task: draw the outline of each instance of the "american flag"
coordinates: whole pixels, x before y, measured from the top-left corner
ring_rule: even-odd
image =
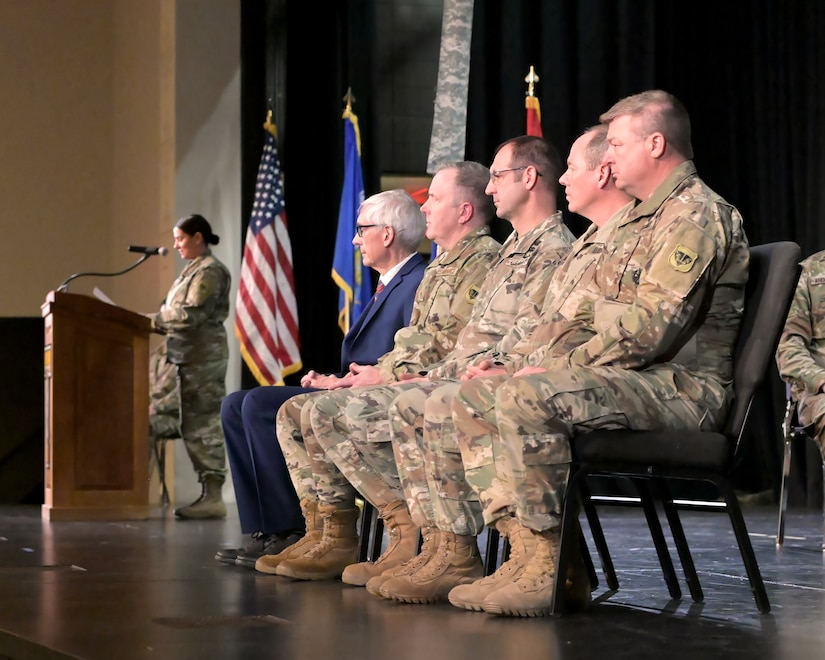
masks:
[[[270,114],[264,126],[267,132],[264,149],[258,172],[254,202],[247,233],[236,305],[235,332],[240,342],[243,359],[258,382],[264,385],[283,384],[284,377],[301,369],[298,321],[290,241],[287,228],[282,175],[276,140],[277,133]]]

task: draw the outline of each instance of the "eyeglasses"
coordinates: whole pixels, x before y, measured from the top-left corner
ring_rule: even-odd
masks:
[[[516,171],[521,171],[526,169],[531,166],[523,166],[510,168],[499,170],[490,170],[490,181],[497,182],[502,175],[509,172]],[[537,176],[543,176],[541,172],[536,169]]]
[[[363,237],[364,230],[371,227],[384,226],[388,226],[384,224],[364,224],[362,225],[356,225],[355,230],[356,228],[356,233],[359,237]]]

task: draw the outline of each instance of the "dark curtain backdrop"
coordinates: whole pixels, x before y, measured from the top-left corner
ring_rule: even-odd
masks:
[[[544,133],[565,156],[571,141],[619,98],[650,88],[665,88],[682,100],[691,115],[696,164],[703,179],[742,211],[751,244],[782,240],[798,241],[805,255],[825,247],[825,196],[822,184],[825,168],[825,2],[764,0],[679,3],[651,0],[475,0],[466,158],[488,163],[499,142],[525,131],[524,78],[531,64],[536,67]],[[375,83],[380,64],[373,59],[376,1],[366,0],[323,4],[278,0],[243,0],[244,219],[248,219],[263,136],[260,129],[268,98],[275,98],[286,184],[286,203],[294,255],[304,367],[334,371],[341,339],[335,324],[336,290],[329,277],[342,178],[342,97],[351,84],[362,129],[362,158],[368,195],[377,191],[382,165],[376,161]],[[741,487],[752,492],[775,486],[779,467],[777,410],[785,393],[775,373],[756,407],[751,430],[756,439],[741,472]],[[801,476],[791,500],[808,498]],[[576,233],[585,227],[583,220],[569,215],[568,223]]]

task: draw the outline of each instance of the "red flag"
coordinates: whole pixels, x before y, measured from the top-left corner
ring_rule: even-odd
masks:
[[[542,127],[541,126],[540,105],[537,97],[528,95],[526,96],[527,124],[527,135],[543,137]]]
[[[236,305],[235,332],[240,342],[243,359],[261,385],[283,384],[284,377],[301,369],[297,306],[294,283],[291,246],[287,228],[282,175],[277,147],[275,127],[269,117],[263,127],[267,130],[265,146],[258,172],[253,208],[247,233]]]

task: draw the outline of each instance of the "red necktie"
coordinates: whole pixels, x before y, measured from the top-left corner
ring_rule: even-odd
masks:
[[[383,283],[379,281],[378,285],[377,285],[373,299],[374,300],[376,300],[379,294],[385,287]]]

